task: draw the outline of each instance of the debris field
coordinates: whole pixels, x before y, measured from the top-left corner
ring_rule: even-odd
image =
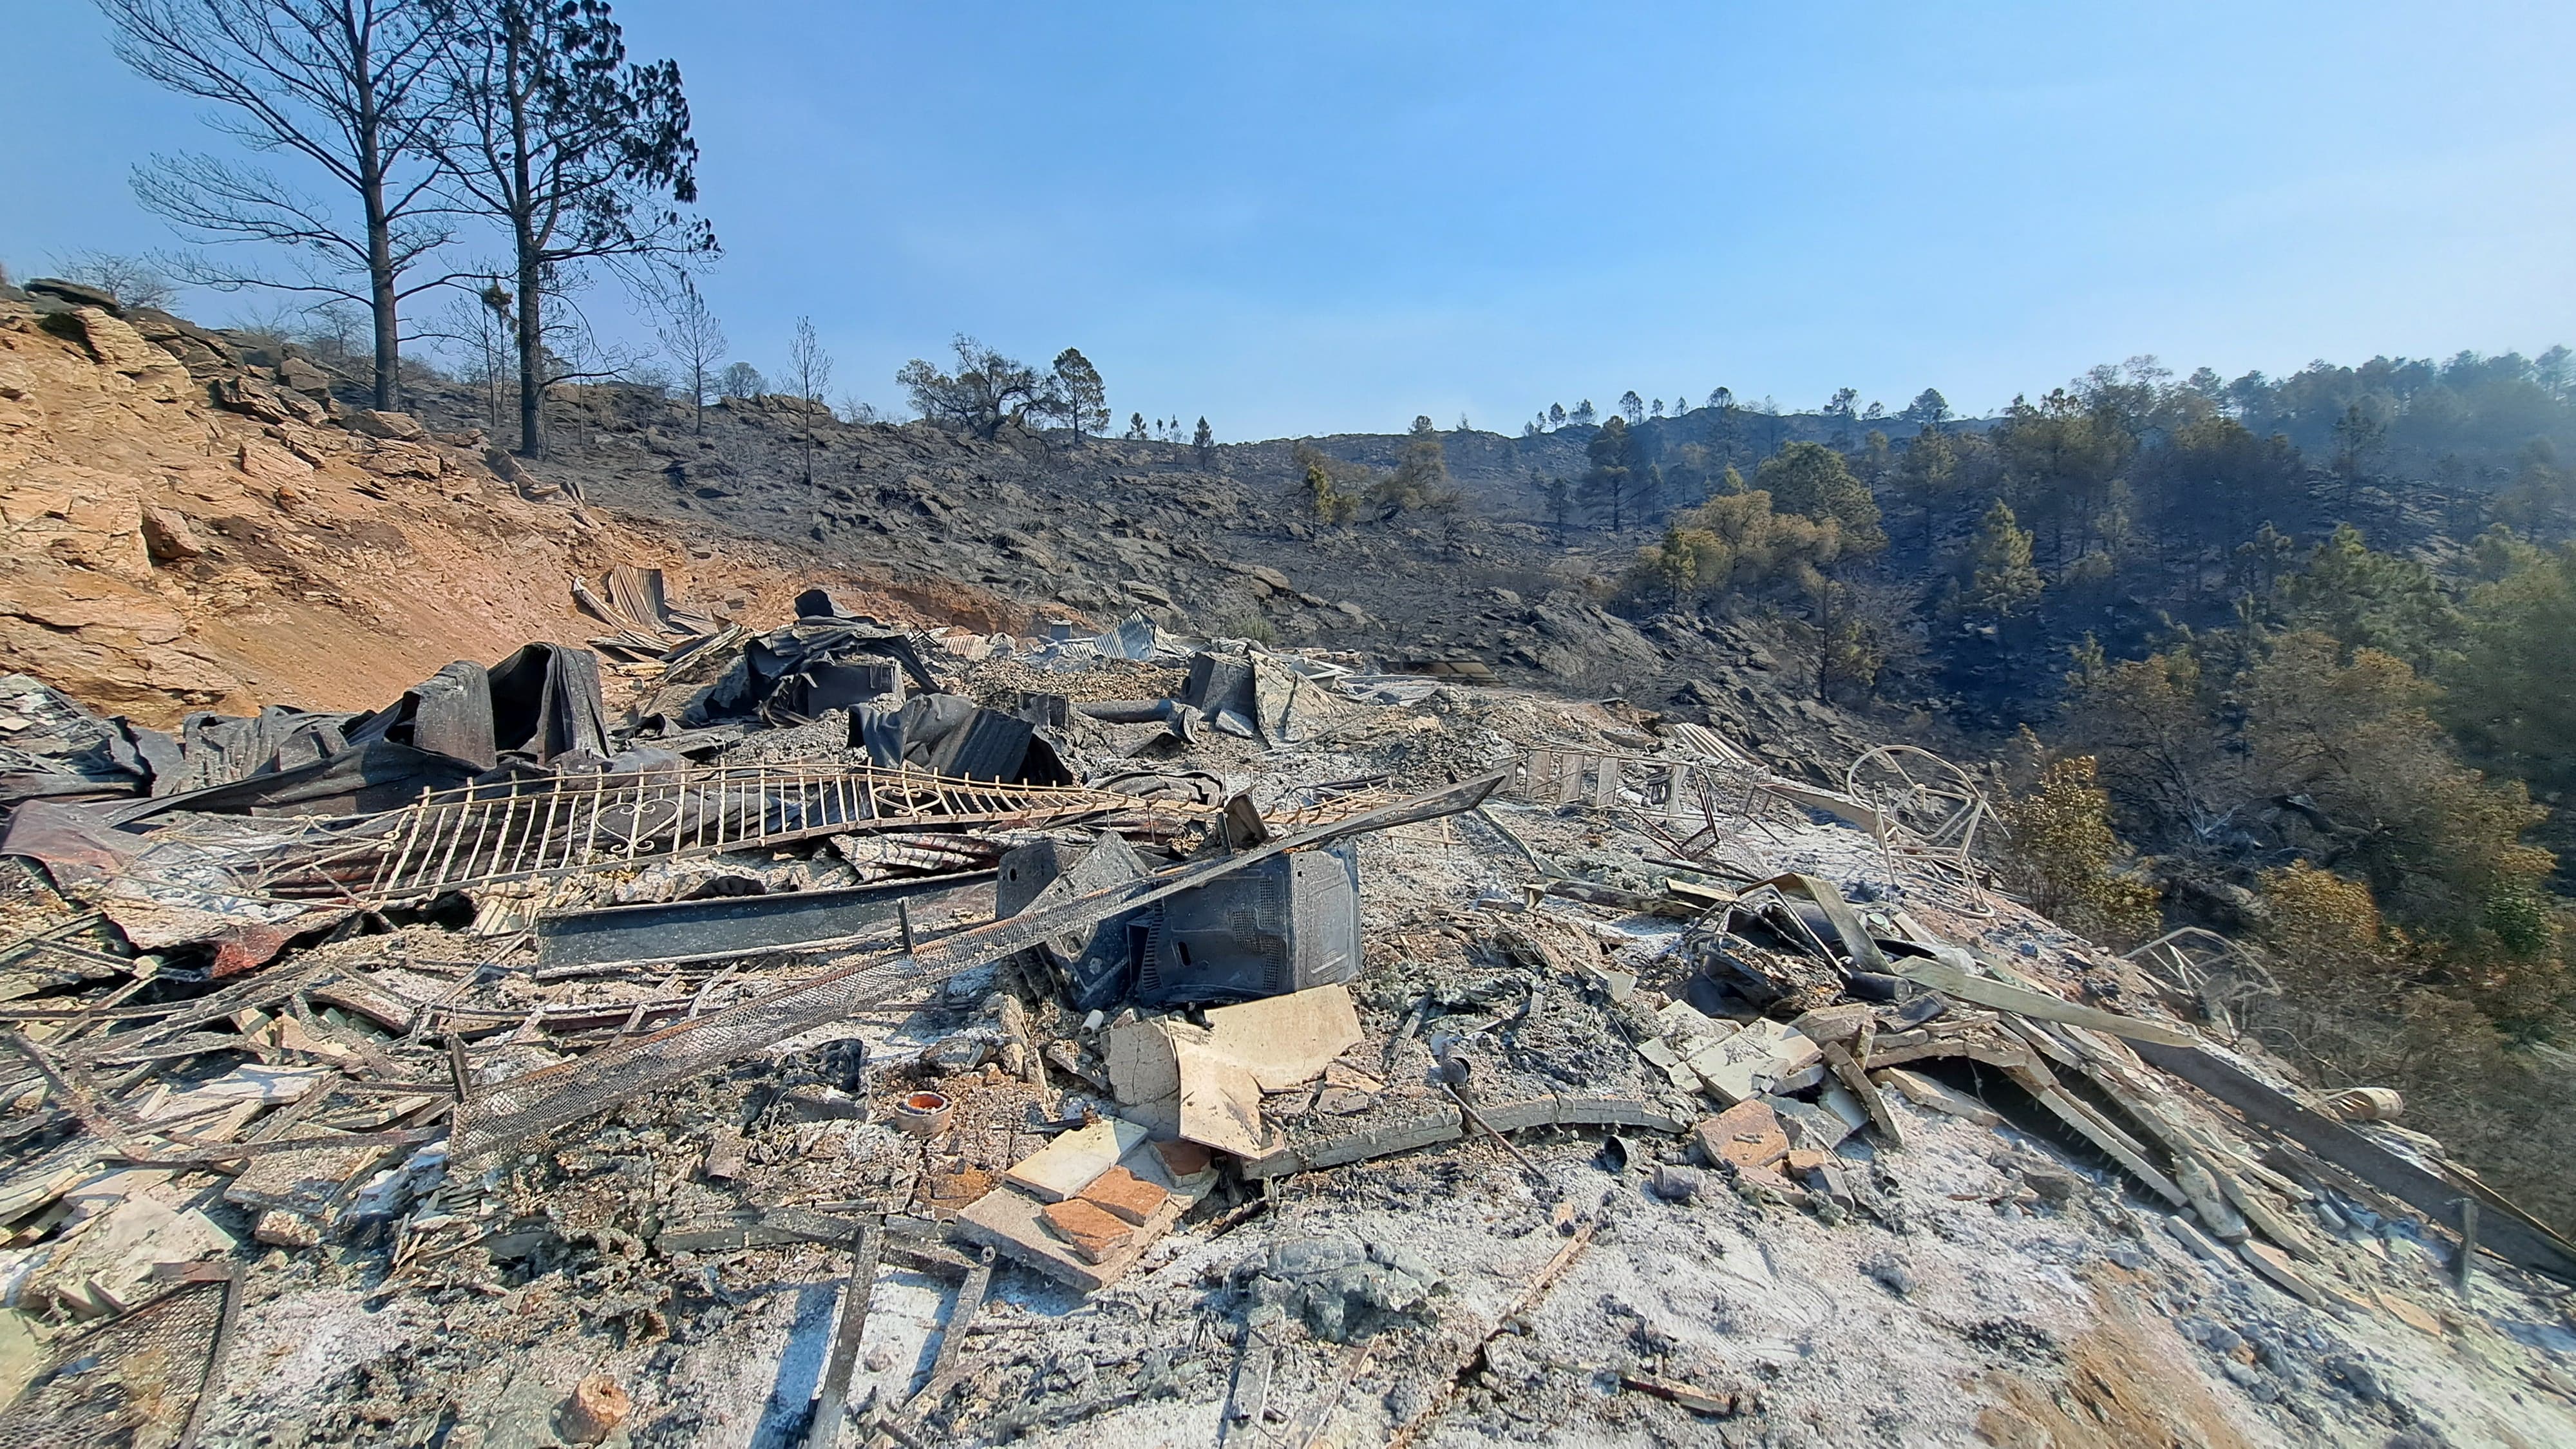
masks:
[[[2191,932],[2115,957],[1995,892],[1978,860],[1991,817],[1969,776],[1904,748],[1788,775],[1708,728],[1325,650],[1170,637],[1145,619],[1024,639],[882,624],[813,589],[767,632],[674,607],[649,568],[575,583],[598,638],[450,665],[372,713],[196,714],[168,733],[96,714],[31,676],[0,677],[0,1078],[0,1444],[744,1444],[2539,1444],[2576,1442],[2576,1250],[2405,1128],[2395,1092],[2310,1090],[2235,1034],[2225,1003],[2259,967]]]

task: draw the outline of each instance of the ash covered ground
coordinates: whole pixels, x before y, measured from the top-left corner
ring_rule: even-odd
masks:
[[[1257,1098],[1260,1151],[1218,1155],[1099,1265],[1048,1238],[1033,1255],[959,1228],[1020,1163],[1088,1123],[1145,1115],[1108,1065],[1119,1031],[1195,1013],[1075,1008],[1045,957],[1019,953],[931,979],[505,1150],[448,1161],[454,1072],[475,1096],[746,1004],[832,967],[971,936],[996,910],[993,884],[966,885],[829,954],[789,951],[550,972],[529,953],[532,921],[596,907],[844,890],[926,869],[884,841],[972,863],[1045,839],[1079,851],[1096,827],[1004,825],[834,836],[496,885],[290,946],[253,974],[293,988],[215,1020],[141,1069],[37,1025],[37,1059],[90,1073],[23,1081],[12,1116],[11,1362],[20,1377],[160,1287],[141,1269],[170,1256],[230,1266],[241,1297],[201,1442],[231,1445],[797,1444],[810,1441],[863,1240],[877,1251],[836,1429],[839,1443],[2540,1444],[2576,1440],[2564,1288],[2487,1255],[2462,1285],[2451,1227],[2326,1169],[2141,1061],[2118,1033],[1905,988],[1756,1003],[1710,954],[1857,983],[1861,963],[1753,920],[1762,880],[1809,878],[1877,940],[1951,949],[1989,982],[2233,1047],[2147,972],[1801,798],[1750,757],[1631,706],[1350,673],[1347,659],[1248,652],[1308,681],[1289,728],[1096,720],[1081,706],[1186,692],[1189,647],[1137,662],[961,635],[933,664],[988,707],[1068,699],[1051,739],[1091,777],[1151,775],[1200,792],[1135,836],[1155,869],[1225,858],[1213,802],[1246,795],[1279,833],[1501,773],[1482,807],[1356,835],[1363,963],[1345,991],[1358,1031],[1317,1074]],[[330,1075],[343,1094],[318,1111],[283,1093],[217,1141],[412,1129],[418,1140],[293,1155],[310,1181],[244,1200],[255,1157],[136,1167],[63,1109],[91,1090],[160,1157],[182,1138],[148,1135],[160,1102],[251,1068]],[[739,732],[704,763],[866,767],[846,712]],[[1866,1112],[1840,1071],[1777,1055],[1732,1105],[1710,1053],[1795,1022],[1840,1049],[1876,1091]],[[12,863],[11,928],[124,949],[39,874]],[[2144,1145],[2141,1173],[2030,1089],[2071,1082],[2113,1139]],[[1558,789],[1549,759],[1627,761],[1616,788]],[[1627,786],[1680,768],[1718,784],[1685,808]],[[894,1120],[916,1093],[943,1095],[953,1115],[926,1137]],[[2438,1165],[2439,1145],[2375,1124],[2373,1141]],[[120,972],[20,994],[102,993]],[[1781,1138],[1734,1132],[1748,1103]]]

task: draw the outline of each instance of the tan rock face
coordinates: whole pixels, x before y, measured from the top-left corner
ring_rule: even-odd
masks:
[[[254,482],[272,488],[284,484],[302,483],[310,478],[314,470],[312,465],[284,448],[263,440],[252,439],[242,442],[237,453],[238,464],[243,474]]]
[[[378,439],[413,441],[424,437],[423,427],[407,413],[362,409],[353,414],[352,425],[357,431]]]
[[[80,323],[88,350],[102,366],[134,382],[142,394],[156,401],[174,402],[182,399],[189,380],[185,367],[174,354],[149,341],[122,320],[101,309],[84,307],[73,313]]]

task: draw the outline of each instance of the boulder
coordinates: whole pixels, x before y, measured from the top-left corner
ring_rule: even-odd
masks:
[[[332,384],[330,376],[307,359],[289,354],[275,369],[279,382],[291,390],[318,398],[329,396]],[[419,429],[415,423],[411,436],[417,436]],[[398,414],[388,414],[393,417],[405,416]]]
[[[432,479],[440,477],[445,470],[442,457],[430,446],[388,440],[377,447],[366,466],[381,476]]]
[[[142,511],[141,528],[148,555],[156,565],[185,562],[201,556],[205,549],[195,536],[185,516],[172,509],[146,505]]]
[[[74,305],[99,308],[113,312],[122,312],[121,304],[113,294],[107,291],[62,279],[38,278],[25,283],[24,290],[28,293],[53,297]]]
[[[119,317],[102,308],[84,306],[72,314],[80,323],[85,347],[101,365],[135,381],[148,395],[166,401],[178,401],[187,376],[180,360],[169,351],[149,341]]]
[[[399,441],[415,441],[425,437],[425,430],[417,420],[407,413],[360,408],[350,417],[353,430],[376,438]]]

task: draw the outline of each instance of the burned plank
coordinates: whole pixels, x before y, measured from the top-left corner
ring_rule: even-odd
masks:
[[[2480,1247],[2505,1260],[2563,1282],[2576,1283],[2576,1247],[2472,1181],[2455,1181],[2412,1164],[2347,1127],[2309,1109],[2213,1053],[2141,1041],[2134,1046],[2143,1060],[2204,1090],[2255,1122],[2283,1134],[2318,1156],[2439,1222],[2458,1221],[2458,1200],[2472,1196],[2496,1214],[2479,1222]]]

